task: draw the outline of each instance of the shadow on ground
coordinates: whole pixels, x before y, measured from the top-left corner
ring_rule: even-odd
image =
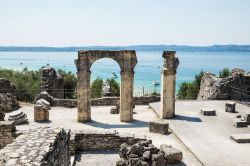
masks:
[[[171,120],[179,120],[191,122],[202,122],[202,120],[200,118],[196,117],[189,116],[179,115],[175,115],[175,117]]]
[[[94,127],[106,129],[119,128],[139,128],[148,127],[148,122],[143,121],[139,120],[134,120],[128,123],[118,124],[109,124],[100,122],[93,120],[90,122],[85,123],[83,124],[88,125]]]

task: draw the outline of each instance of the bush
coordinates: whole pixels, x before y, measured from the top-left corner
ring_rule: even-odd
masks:
[[[204,73],[202,70],[200,73],[195,76],[195,80],[192,82],[182,82],[180,86],[180,90],[179,88],[177,95],[179,100],[180,99],[197,99],[197,98],[199,91],[201,79],[204,74]]]
[[[219,77],[221,78],[225,78],[229,76],[231,71],[227,68],[225,68],[219,72]]]
[[[69,99],[76,98],[76,93],[77,79],[74,73],[70,72],[66,72],[60,69],[57,72],[62,75],[63,75],[64,81],[64,97],[65,99]]]

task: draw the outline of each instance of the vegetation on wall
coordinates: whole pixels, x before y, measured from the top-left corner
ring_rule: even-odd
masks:
[[[196,75],[194,81],[190,82],[182,82],[178,91],[177,95],[178,99],[197,99],[197,98],[199,91],[201,79],[204,74],[204,72],[202,71]],[[227,77],[229,76],[231,71],[227,68],[223,68],[219,73],[218,77],[223,78]]]

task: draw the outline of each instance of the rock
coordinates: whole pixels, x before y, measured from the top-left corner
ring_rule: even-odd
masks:
[[[0,110],[0,121],[4,121],[5,115],[5,113],[4,112]]]
[[[139,158],[130,158],[129,161],[129,166],[149,166],[149,164],[148,163],[144,161]]]
[[[142,156],[144,158],[146,159],[144,160],[150,160],[151,158],[151,152],[149,151],[145,151]]]
[[[10,93],[14,95],[15,95],[16,89],[15,85],[11,84],[11,83],[8,79],[4,78],[0,78],[0,93],[5,94]]]
[[[124,143],[120,145],[119,154],[120,158],[127,159],[127,154],[128,148],[127,150],[128,146],[128,145]]]
[[[116,166],[128,166],[128,162],[126,160],[122,159],[120,161],[119,159],[116,163]]]
[[[216,115],[216,111],[214,109],[208,108],[201,108],[200,112],[201,112],[202,115],[207,116],[215,116]]]
[[[136,145],[132,145],[128,151],[127,154],[130,154],[128,155],[133,154],[138,155],[140,157],[143,155],[144,151],[143,147],[138,145],[139,144],[134,144]]]
[[[167,164],[177,164],[181,162],[183,157],[183,155],[181,151],[170,146],[163,144],[165,145],[161,145],[160,148],[163,153],[164,151],[164,156],[166,160]]]
[[[156,147],[151,144],[150,143],[148,147],[144,147],[145,152],[146,151],[148,150],[152,153],[150,154],[157,154],[160,150]]]
[[[14,110],[18,110],[16,109],[20,108],[19,104],[16,98],[16,97],[9,93],[5,94],[0,93],[0,109],[3,110],[1,111],[5,113],[10,112]]]
[[[39,99],[36,103],[37,105],[41,105],[45,107],[46,109],[50,110],[50,103],[44,99]]]
[[[236,111],[235,112],[236,103],[234,102],[227,102],[225,105],[225,111],[228,112],[235,113]]]
[[[147,140],[139,142],[138,143],[139,146],[143,146],[148,147],[151,143],[152,145],[152,141],[150,140]]]
[[[159,133],[164,135],[168,133],[169,124],[165,121],[152,121],[150,122],[149,123],[149,130],[150,132]]]
[[[16,110],[18,111],[14,111],[9,114],[8,120],[10,121],[14,121],[16,125],[21,124],[23,124],[28,123],[28,119],[26,114],[21,110]]]
[[[231,71],[230,75],[232,76],[236,76],[243,75],[245,74],[245,71],[243,69],[235,68]]]
[[[112,107],[110,110],[110,114],[119,114],[119,109],[115,108],[117,107]]]
[[[247,122],[245,118],[239,118],[241,119],[237,118],[236,117],[234,124],[235,127],[238,128],[243,127],[247,127]]]
[[[44,67],[42,70],[42,76],[41,87],[41,91],[45,91],[47,92],[52,96],[56,98],[64,98],[64,83],[63,76],[57,73],[55,69],[51,67]],[[51,103],[48,99],[47,101],[49,101]]]
[[[43,99],[49,102],[51,106],[52,104],[53,106],[53,100],[54,100],[53,96],[51,96],[48,92],[44,91],[40,92],[36,97],[34,102],[35,104],[38,100]]]
[[[162,152],[158,152],[157,154],[153,154],[152,157],[152,166],[165,166],[166,165],[166,161],[164,157],[164,153]]]

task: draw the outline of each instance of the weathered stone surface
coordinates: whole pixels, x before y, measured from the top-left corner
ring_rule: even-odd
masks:
[[[215,116],[216,114],[216,110],[209,108],[201,108],[200,112],[201,112],[202,115],[207,116]]]
[[[44,107],[48,110],[50,110],[50,103],[44,99],[39,99],[36,103],[36,105],[40,105]]]
[[[8,144],[12,143],[12,142],[16,137],[16,132],[15,134],[16,130],[15,123],[12,121],[0,121],[0,149],[1,149],[7,145]],[[1,162],[0,160],[0,164],[1,166]]]
[[[47,101],[52,105],[53,105],[54,101],[53,103],[54,99],[53,96],[51,96],[48,92],[44,91],[40,92],[36,97],[34,102],[35,104],[38,100],[43,99]]]
[[[234,102],[229,102],[225,103],[225,111],[228,112],[235,113],[236,111],[235,112],[236,104],[235,102]]]
[[[4,121],[5,115],[5,114],[0,108],[0,121]]]
[[[175,114],[175,90],[176,74],[177,68],[179,64],[179,62],[178,58],[175,57],[175,51],[164,51],[162,56],[164,59],[163,69],[161,73],[161,103],[160,101],[161,117],[162,119],[173,118]]]
[[[49,112],[47,108],[41,105],[35,105],[34,108],[34,121],[37,122],[48,122],[49,120]]]
[[[247,112],[246,115],[246,121],[247,125],[250,125],[250,112]]]
[[[123,163],[128,163],[128,165],[136,165],[160,166],[164,166],[168,164],[179,164],[182,160],[182,152],[178,150],[171,147],[172,146],[163,145],[161,146],[161,150],[153,146],[150,141],[139,141],[139,142],[133,145],[122,144],[119,151],[120,156],[122,159]]]
[[[160,146],[161,151],[164,153],[164,154],[167,164],[176,164],[181,162],[183,157],[183,155],[181,151],[172,147],[168,145],[164,145],[166,144]]]
[[[13,111],[19,108],[20,108],[19,104],[16,98],[16,97],[9,93],[5,94],[0,93],[0,110],[5,113]]]
[[[126,160],[122,159],[120,161],[119,159],[116,163],[116,166],[128,166],[128,162]]]
[[[51,67],[44,67],[42,70],[42,77],[41,88],[41,92],[44,91],[48,92],[50,95],[56,98],[64,98],[64,85],[63,76],[57,73],[55,69]]]
[[[245,118],[236,118],[234,124],[234,126],[238,128],[241,127],[247,127],[247,123]]]
[[[233,134],[235,135],[231,135],[230,138],[238,143],[250,143],[250,134]]]
[[[120,110],[120,101],[118,100],[115,107],[112,107],[110,111],[110,114],[119,114]]]
[[[249,102],[250,86],[250,75],[246,74],[243,69],[239,69],[235,68],[237,69],[233,69],[229,77],[223,78],[219,78],[214,75],[215,74],[209,73],[205,73],[203,76],[201,80],[200,88],[198,96],[198,99],[209,100],[229,100],[227,99],[235,100],[243,102]]]
[[[15,85],[11,84],[11,83],[8,79],[4,78],[0,78],[0,93],[5,94],[10,93],[14,95],[15,95],[15,91],[16,89]]]
[[[16,110],[18,111],[14,111],[9,114],[8,120],[10,121],[14,121],[16,125],[28,123],[28,119],[26,114],[21,110]]]
[[[109,58],[114,59],[118,63],[121,68],[121,77],[120,98],[121,102],[120,111],[120,120],[124,122],[128,122],[133,120],[133,103],[134,105],[133,96],[134,70],[136,63],[137,65],[137,60],[135,51],[131,51],[127,50],[119,51],[95,50],[90,50],[86,51],[78,51],[78,58],[75,62],[77,69],[77,75],[78,81],[77,79],[78,111],[78,121],[83,122],[91,120],[91,104],[90,97],[91,99],[90,86],[90,78],[91,74],[90,69],[92,64],[97,60],[103,58]]]
[[[23,133],[23,134],[15,139],[13,143],[9,144],[4,148],[0,150],[0,165],[12,165],[14,166],[33,165],[46,166],[44,165],[53,166],[70,166],[69,143],[69,139],[70,135],[69,131],[67,131],[57,128],[54,129],[46,127],[48,128],[41,128],[33,129]]]
[[[168,133],[169,125],[170,124],[165,121],[152,121],[150,122],[149,123],[149,130],[150,132],[159,133],[164,135]]]

